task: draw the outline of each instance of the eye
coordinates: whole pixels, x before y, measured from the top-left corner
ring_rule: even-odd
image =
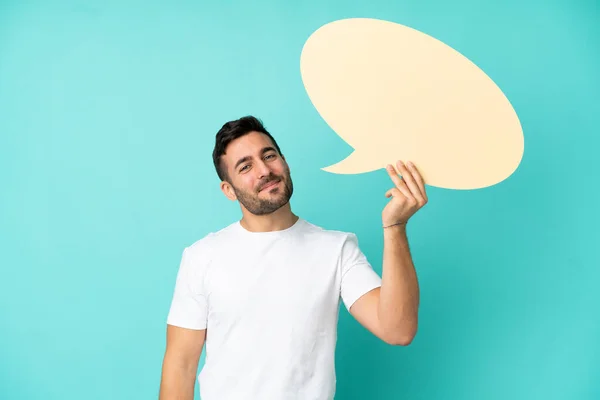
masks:
[[[271,158],[276,156],[274,154],[270,154],[268,155],[264,158],[268,158],[266,159]]]

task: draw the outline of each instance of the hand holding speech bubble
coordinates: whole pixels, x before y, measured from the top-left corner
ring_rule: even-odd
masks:
[[[456,189],[473,189],[491,186],[505,179],[515,171],[521,161],[524,149],[523,132],[517,115],[507,98],[494,82],[470,60],[441,41],[414,29],[392,22],[366,18],[352,18],[331,22],[316,30],[305,43],[301,55],[301,76],[309,98],[325,122],[355,150],[345,159],[323,170],[340,174],[358,174],[380,169],[399,160],[414,162],[428,185]]]

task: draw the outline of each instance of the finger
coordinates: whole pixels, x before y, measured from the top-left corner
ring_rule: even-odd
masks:
[[[402,161],[398,160],[397,165],[398,169],[411,192],[413,198],[418,202],[423,202],[424,200],[419,188],[411,172],[407,168]]]
[[[398,190],[408,198],[412,198],[412,196],[409,189],[403,179],[399,177],[392,165],[388,165],[387,170],[390,177]]]
[[[400,191],[397,187],[395,187],[390,189],[386,192],[385,197],[388,198],[394,197],[399,199],[402,201],[406,201],[407,199],[406,195]]]
[[[423,199],[424,199],[426,203],[428,199],[427,197],[425,185],[424,180],[421,175],[416,166],[412,162],[408,162],[408,166],[418,186]]]
[[[388,164],[386,169],[391,179],[397,188],[403,184],[402,180],[398,175],[398,173],[391,164]]]
[[[389,198],[393,196],[395,197],[400,195],[404,195],[399,191],[399,189],[395,187],[388,190],[385,195],[386,198]]]

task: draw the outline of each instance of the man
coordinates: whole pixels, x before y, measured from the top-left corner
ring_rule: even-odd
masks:
[[[213,159],[221,183],[220,188],[228,199],[239,202],[243,218],[216,232],[212,232],[184,249],[167,322],[167,346],[163,363],[160,391],[160,400],[193,399],[197,368],[202,349],[206,342],[206,362],[198,378],[202,400],[280,400],[293,399],[328,400],[334,398],[336,381],[334,358],[340,300],[356,320],[380,339],[392,345],[408,345],[415,335],[417,328],[419,297],[418,283],[408,246],[406,221],[427,202],[423,180],[414,166],[397,162],[397,173],[390,164],[387,171],[394,185],[385,195],[391,199],[382,211],[382,225],[384,241],[382,279],[376,274],[360,249],[355,234],[319,228],[294,214],[289,203],[294,189],[289,167],[276,141],[257,118],[249,116],[225,124],[217,133]]]

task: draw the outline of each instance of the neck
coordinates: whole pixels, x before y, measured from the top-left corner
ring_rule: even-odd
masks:
[[[249,231],[254,232],[266,232],[283,230],[288,228],[295,224],[299,218],[292,212],[288,202],[288,204],[282,207],[273,213],[265,215],[254,215],[244,210],[242,219],[240,220],[240,224]]]

